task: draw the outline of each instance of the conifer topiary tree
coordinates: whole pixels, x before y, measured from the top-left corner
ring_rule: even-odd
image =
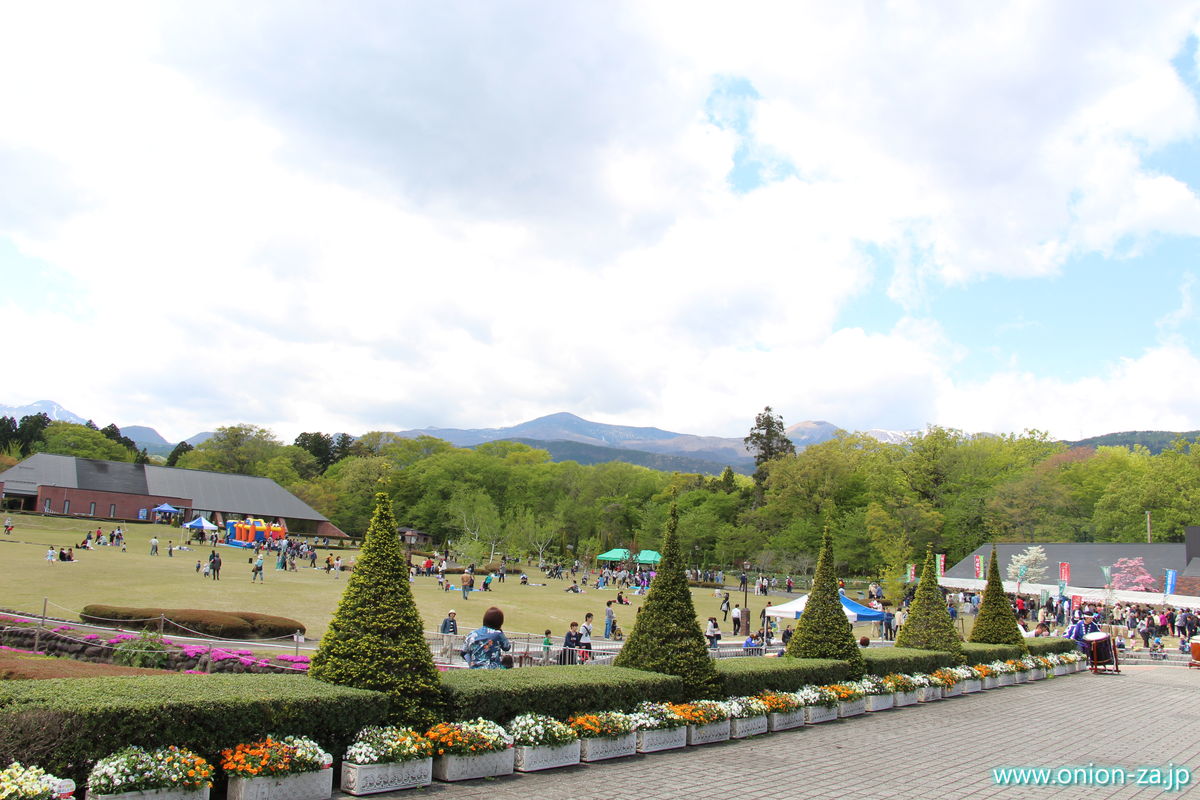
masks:
[[[309,674],[320,681],[383,692],[390,696],[392,721],[422,729],[439,720],[442,709],[441,681],[424,637],[422,619],[415,604],[409,582],[408,567],[400,544],[388,494],[376,493],[375,508],[362,549],[328,629],[311,663]]]
[[[663,541],[662,557],[640,613],[636,615],[633,629],[614,662],[617,666],[681,676],[692,697],[715,698],[722,696],[722,682],[708,653],[706,640],[699,625],[685,573],[677,535],[678,514],[676,506],[672,504]]]
[[[955,629],[944,597],[939,589],[933,553],[931,547],[927,552],[923,571],[905,622],[896,636],[895,646],[950,652],[957,656],[961,664],[966,662],[961,638]]]
[[[976,619],[969,638],[971,642],[982,643],[1015,645],[1028,652],[1027,645],[1019,629],[1013,609],[1004,592],[998,566],[996,550],[993,546],[989,562],[987,583]]]
[[[841,603],[832,553],[832,537],[826,528],[814,574],[813,585],[793,635],[786,650],[786,655],[799,658],[824,658],[848,661],[851,666],[851,677],[858,678],[865,673],[866,665],[859,646],[853,637],[852,626]]]

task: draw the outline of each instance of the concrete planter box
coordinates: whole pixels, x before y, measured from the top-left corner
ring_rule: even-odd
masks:
[[[1056,676],[1062,676],[1073,670],[1067,665],[1063,664],[1053,665],[1053,674]]]
[[[674,728],[637,730],[637,752],[646,753],[682,748],[688,744],[686,725]]]
[[[568,744],[555,746],[514,746],[515,760],[515,770],[521,772],[531,772],[579,764],[581,755],[581,742],[577,740]]]
[[[982,685],[984,690],[989,690],[999,688],[999,677],[996,675],[991,675],[982,678]]]
[[[1029,675],[1028,671],[1020,671],[1013,674],[1014,675],[1015,683],[1020,684],[1025,683],[1029,681]]]
[[[438,781],[451,782],[513,774],[516,757],[512,747],[503,750],[471,755],[446,755],[435,757],[433,764],[433,777]]]
[[[917,691],[918,701],[922,703],[936,701],[942,699],[942,687],[932,686],[928,687],[918,687]]]
[[[898,692],[893,694],[893,704],[896,708],[916,705],[918,702],[918,698],[916,690],[911,692]]]
[[[391,762],[361,765],[342,761],[340,788],[349,795],[360,796],[398,790],[427,786],[432,783],[432,757],[401,762]]]
[[[88,796],[94,800],[209,800],[210,790],[207,786],[203,788],[191,790],[178,788],[151,790],[144,790],[111,794],[94,794],[89,791]]]
[[[704,725],[687,725],[687,745],[694,746],[730,740],[731,727],[728,719]]]
[[[868,712],[876,712],[893,709],[894,705],[894,694],[883,694],[881,695],[868,695],[864,698],[865,704],[865,710]]]
[[[636,753],[636,734],[632,732],[623,736],[611,737],[587,738],[581,740],[581,747],[580,760],[584,762],[592,762],[630,756]]]
[[[1046,675],[1044,668],[1035,668],[1028,672],[1029,681],[1036,681],[1045,679]]]
[[[821,706],[807,706],[804,708],[806,724],[811,725],[837,720],[839,717],[838,708],[836,705],[831,707]]]
[[[1078,661],[1073,663],[1073,671],[1077,673],[1086,670],[1086,661]]]
[[[793,711],[787,712],[773,712],[768,715],[768,729],[773,732],[791,729],[803,726],[805,722],[804,708],[800,708]]]
[[[747,718],[736,718],[730,720],[730,738],[735,739],[740,739],[767,733],[769,728],[766,714]]]
[[[961,681],[953,686],[947,687],[942,687],[943,691],[942,694],[943,698],[947,698],[951,697],[960,696],[963,694],[963,689]]]
[[[997,677],[998,686],[1003,687],[1015,685],[1016,681],[1015,674],[1011,673],[999,673]]]
[[[865,697],[857,700],[849,701],[839,701],[837,707],[838,717],[845,718],[865,714],[866,708]]]
[[[980,692],[983,688],[981,679],[965,679],[961,684],[963,693],[966,694]]]
[[[329,800],[332,793],[333,769],[328,768],[318,771],[280,777],[259,777],[251,778],[231,777],[228,782],[227,800]]]

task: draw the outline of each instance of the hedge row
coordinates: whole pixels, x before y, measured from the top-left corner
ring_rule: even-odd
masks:
[[[211,762],[218,763],[220,750],[260,738],[266,733],[308,735],[339,756],[363,726],[382,723],[388,712],[386,695],[321,683],[304,676],[268,675],[167,675],[86,679],[60,679],[0,682],[0,764],[17,760],[38,765],[52,773],[83,784],[93,763],[127,743],[152,747],[174,744],[191,748]]]
[[[957,665],[958,661],[954,655],[948,652],[898,647],[871,647],[862,650],[868,674],[882,676],[893,673],[932,673],[938,669]]]
[[[295,619],[245,611],[222,611],[195,609],[169,609],[149,607],[125,607],[90,603],[80,614],[81,621],[103,625],[121,622],[123,627],[157,630],[160,616],[166,619],[162,630],[167,633],[186,633],[185,629],[209,635],[233,639],[263,639],[290,636],[297,631],[304,632],[306,627]]]
[[[1077,644],[1073,639],[1058,637],[1035,637],[1025,639],[1026,644],[1031,655],[1042,656],[1051,654],[1072,652],[1077,649]]]
[[[850,679],[850,663],[832,659],[770,658],[743,658],[719,659],[714,663],[724,683],[725,694],[729,696],[753,695],[765,690],[794,691],[807,684],[826,685]]]
[[[607,666],[549,666],[533,669],[499,670],[453,670],[441,674],[448,719],[488,718],[502,724],[527,711],[557,717],[579,711],[629,710],[642,700],[680,701],[688,698],[687,688],[679,677],[631,669]]]
[[[962,646],[968,665],[983,664],[999,661],[1022,658],[1024,654],[1020,648],[1012,645],[964,642]]]

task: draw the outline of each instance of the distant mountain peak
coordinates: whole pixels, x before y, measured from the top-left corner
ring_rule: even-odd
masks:
[[[61,421],[79,424],[85,424],[87,420],[64,408],[56,402],[49,400],[40,400],[24,406],[14,406],[0,405],[0,416],[11,416],[19,421],[22,417],[45,413],[52,421]]]

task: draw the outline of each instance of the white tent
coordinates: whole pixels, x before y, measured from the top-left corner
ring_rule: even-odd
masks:
[[[1200,597],[1176,594],[1164,595],[1160,593],[1123,590],[1111,590],[1113,601],[1154,605],[1166,604],[1178,607],[1195,608],[1200,607]],[[1068,586],[1062,592],[1064,597],[1080,596],[1084,601],[1099,602],[1106,602],[1109,593],[1104,588]],[[938,582],[942,587],[965,589],[980,593],[986,588],[986,580],[966,578],[951,578],[941,577]],[[1021,591],[1022,595],[1036,595],[1045,589],[1052,597],[1059,594],[1058,584],[1046,584],[1021,582]],[[1002,580],[1003,590],[1007,593],[1016,593],[1017,581]]]
[[[884,619],[885,613],[859,604],[848,598],[843,594],[838,595],[849,622],[879,621]],[[808,599],[809,595],[804,595],[796,599],[777,606],[771,606],[766,609],[766,614],[770,616],[793,619],[798,619],[803,611]]]

